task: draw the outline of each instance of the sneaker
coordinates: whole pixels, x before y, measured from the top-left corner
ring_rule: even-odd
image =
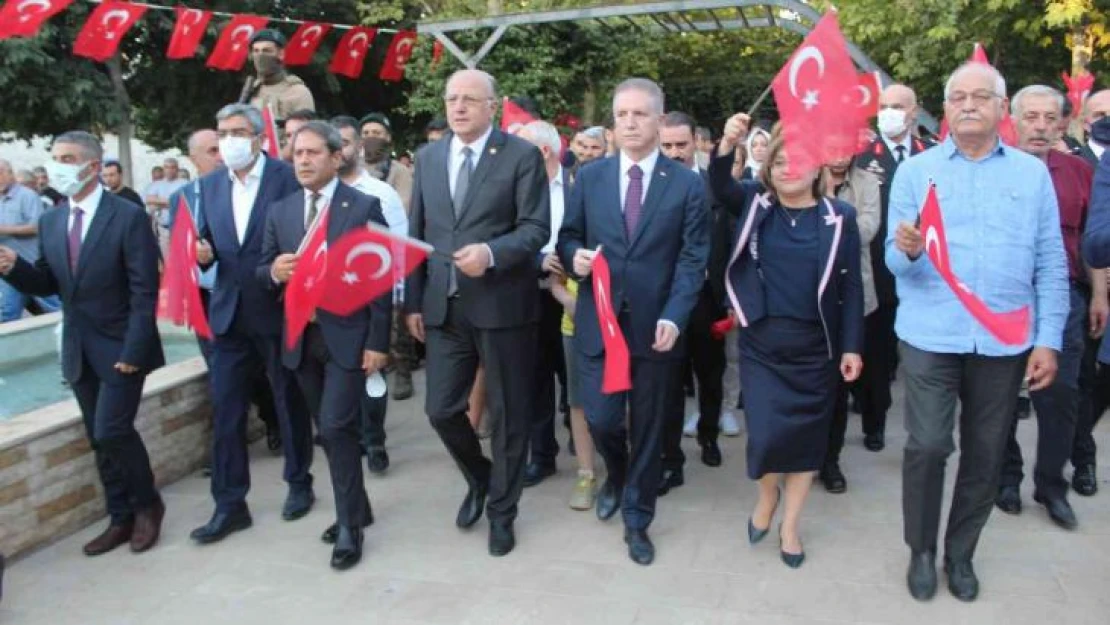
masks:
[[[719,422],[719,426],[722,434],[731,437],[735,437],[740,435],[742,430],[740,424],[732,412],[724,412],[720,418]]]
[[[683,427],[683,435],[686,437],[694,437],[697,433],[697,428],[700,416],[701,415],[696,412],[691,414],[687,417]]]
[[[597,482],[595,477],[591,475],[584,475],[580,474],[576,483],[570,499],[569,505],[571,509],[582,511],[590,510],[594,505],[597,494]]]

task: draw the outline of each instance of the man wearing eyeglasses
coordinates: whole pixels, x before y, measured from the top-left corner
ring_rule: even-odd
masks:
[[[938,585],[935,563],[947,457],[955,450],[953,435],[959,401],[960,459],[945,539],[945,568],[950,592],[961,601],[974,601],[980,586],[971,564],[979,538],[992,509],[1016,401],[1023,379],[1033,392],[1048,388],[1055,378],[1069,306],[1068,275],[1056,195],[1048,169],[1040,159],[999,141],[998,127],[1008,103],[1003,77],[990,65],[970,63],[960,67],[948,79],[945,89],[945,116],[952,134],[944,143],[899,165],[890,194],[890,231],[886,240],[886,264],[896,279],[898,306],[896,320],[905,385],[905,426],[908,434],[903,461],[904,538],[912,552],[906,583],[914,599],[929,600]],[[1028,337],[1018,345],[1001,343],[969,313],[926,256],[925,236],[917,227],[919,212],[934,181],[945,225],[949,262],[953,272],[996,313],[1029,307],[1032,319]]]
[[[506,556],[515,546],[513,527],[522,490],[533,399],[535,356],[540,308],[536,292],[535,260],[550,236],[549,183],[541,152],[529,142],[499,131],[492,125],[497,99],[494,77],[477,70],[459,70],[447,82],[444,99],[451,134],[422,148],[416,159],[410,218],[410,235],[430,243],[436,250],[407,280],[405,306],[410,334],[427,345],[427,382],[426,413],[467,482],[468,491],[455,521],[460,529],[472,526],[487,509],[490,521],[489,554]],[[480,359],[485,368],[492,430],[492,461],[483,455],[478,438],[467,417],[467,401]]]

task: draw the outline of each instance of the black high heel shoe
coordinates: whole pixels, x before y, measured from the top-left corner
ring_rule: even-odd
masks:
[[[770,523],[767,528],[760,529],[755,527],[753,521],[752,517],[749,517],[747,527],[749,542],[752,546],[761,541],[769,533]],[[782,494],[781,488],[777,489],[778,496],[774,507],[771,514],[772,520],[779,504],[781,502]]]
[[[782,526],[780,522],[779,528],[780,540],[780,553],[782,561],[789,567],[795,569],[799,568],[805,560],[805,555],[804,548],[801,553],[795,554],[788,553],[782,549],[782,539],[781,532]]]

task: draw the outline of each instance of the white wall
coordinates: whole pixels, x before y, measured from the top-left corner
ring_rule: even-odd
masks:
[[[133,164],[132,177],[135,189],[141,194],[143,190],[150,182],[150,171],[152,167],[162,164],[165,157],[177,157],[182,168],[189,170],[191,176],[195,177],[195,170],[179,149],[159,152],[144,143],[133,139],[131,145]],[[0,138],[0,158],[10,161],[15,170],[30,169],[45,163],[49,156],[49,138],[35,138],[29,146],[26,141]],[[102,137],[106,156],[119,157],[118,137],[109,134]]]

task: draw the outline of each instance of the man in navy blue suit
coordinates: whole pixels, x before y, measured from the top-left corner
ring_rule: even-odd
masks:
[[[208,306],[213,335],[210,380],[214,407],[212,480],[211,490],[217,507],[210,521],[192,532],[192,538],[202,544],[216,542],[253,524],[245,501],[250,482],[246,444],[246,422],[253,373],[263,365],[270,380],[282,436],[285,460],[284,477],[290,489],[281,514],[285,520],[296,520],[307,514],[314,501],[310,468],[312,456],[311,422],[306,404],[291,374],[281,366],[282,307],[276,294],[257,280],[265,224],[270,205],[301,190],[291,167],[261,154],[262,117],[258,109],[246,104],[225,105],[217,114],[219,147],[224,166],[201,178],[201,227],[197,256],[203,269],[218,261],[217,276]]]
[[[158,249],[150,224],[143,209],[106,191],[98,182],[104,152],[97,138],[87,132],[75,131],[56,136],[47,168],[53,184],[67,198],[58,208],[46,212],[39,221],[39,257],[33,264],[0,245],[0,275],[26,294],[43,297],[60,294],[65,309],[61,366],[79,404],[104,491],[111,526],[84,547],[86,556],[101,555],[129,541],[133,552],[147,551],[158,539],[165,508],[155,486],[148,453],[134,425],[146,375],[165,364],[155,319],[158,284]]]
[[[654,560],[654,547],[645,531],[652,521],[661,477],[662,429],[675,393],[680,393],[685,343],[681,336],[704,284],[709,247],[705,186],[698,173],[659,154],[659,126],[664,112],[664,97],[658,86],[650,80],[634,78],[622,82],[614,91],[613,110],[620,155],[581,168],[568,203],[557,246],[563,264],[582,280],[575,318],[575,339],[583,404],[595,444],[607,464],[608,476],[597,500],[597,515],[604,521],[622,507],[630,559],[645,566]],[[611,299],[631,355],[632,391],[609,395],[602,394],[604,351],[590,276],[599,247],[611,267]]]

